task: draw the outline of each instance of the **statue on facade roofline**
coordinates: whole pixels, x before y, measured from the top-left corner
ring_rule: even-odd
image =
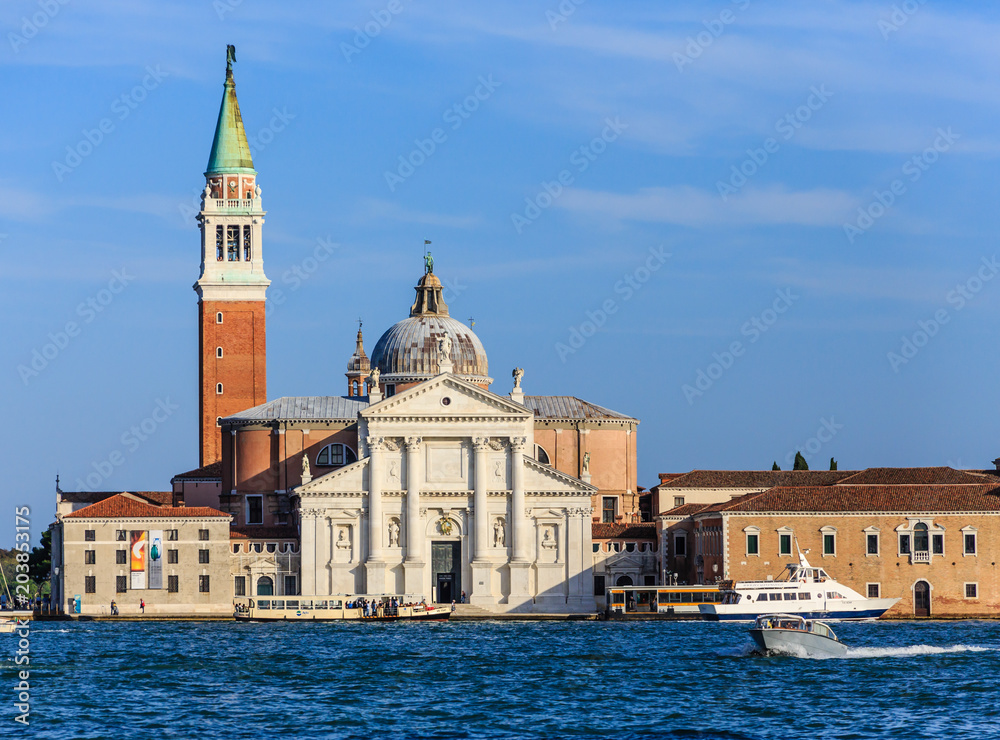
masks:
[[[512,373],[514,380],[514,388],[520,388],[522,379],[525,371],[521,368],[515,368]]]
[[[449,335],[444,335],[438,339],[439,351],[445,359],[450,359],[450,355],[453,342]]]
[[[377,366],[371,370],[369,377],[369,391],[373,390],[377,390],[379,386],[380,370]]]

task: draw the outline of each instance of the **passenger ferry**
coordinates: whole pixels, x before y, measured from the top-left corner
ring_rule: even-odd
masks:
[[[405,595],[360,596],[356,595],[328,595],[324,596],[265,597],[241,598],[234,601],[234,618],[239,621],[355,621],[374,622],[397,621],[447,621],[451,615],[451,605],[428,605],[424,600]]]
[[[717,603],[722,597],[718,585],[691,585],[687,586],[621,586],[609,587],[606,591],[606,611],[607,615],[645,612],[681,616],[687,615],[700,618],[700,605]]]
[[[804,554],[799,552],[799,563],[786,566],[787,572],[776,580],[758,581],[724,581],[720,583],[722,598],[720,603],[700,605],[700,612],[704,619],[715,621],[753,621],[763,614],[779,612],[809,619],[844,620],[876,619],[898,602],[899,598],[867,598],[830,577],[822,568],[811,567]]]

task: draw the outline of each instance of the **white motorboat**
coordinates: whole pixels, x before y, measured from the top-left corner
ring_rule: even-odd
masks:
[[[806,619],[799,615],[783,614],[759,615],[749,633],[760,651],[765,654],[776,653],[811,656],[842,656],[847,652],[847,648],[837,637],[831,628],[821,621]]]
[[[765,614],[771,614],[779,611],[808,619],[843,620],[875,619],[880,617],[897,602],[899,598],[867,598],[845,585],[837,582],[821,568],[812,567],[800,551],[798,564],[787,564],[785,573],[777,579],[762,581],[724,581],[720,584],[721,602],[713,604],[701,604],[699,609],[703,619],[715,621],[752,621]]]

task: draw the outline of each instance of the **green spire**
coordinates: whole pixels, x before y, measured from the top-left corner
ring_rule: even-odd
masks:
[[[227,48],[227,66],[223,97],[206,175],[226,173],[255,173],[236,94],[232,70],[232,63],[235,59],[235,48],[231,46]]]

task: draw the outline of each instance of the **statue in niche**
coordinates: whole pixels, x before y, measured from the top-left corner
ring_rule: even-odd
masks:
[[[590,461],[591,457],[589,452],[585,452],[583,457],[582,470],[582,474],[590,474]]]
[[[388,533],[389,547],[399,547],[399,542],[400,526],[396,520],[392,519],[389,524]]]
[[[544,548],[556,548],[556,543],[552,536],[552,532],[551,528],[545,528],[541,545]]]
[[[514,381],[514,388],[520,388],[524,372],[523,368],[515,368],[512,374]]]
[[[505,547],[505,531],[503,519],[498,518],[495,522],[494,527],[494,547]]]
[[[302,478],[304,479],[311,478],[311,472],[310,468],[307,454],[303,454],[302,459]]]
[[[336,545],[339,548],[345,549],[351,547],[350,541],[348,537],[348,529],[345,527],[341,527],[339,530],[338,539]]]

